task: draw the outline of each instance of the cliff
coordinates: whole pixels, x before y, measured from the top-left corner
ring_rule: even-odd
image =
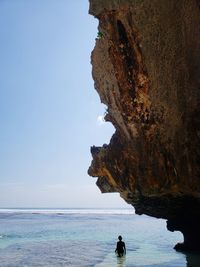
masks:
[[[92,54],[93,77],[96,89],[102,102],[107,106],[107,113],[105,119],[113,124],[116,130],[108,145],[91,148],[93,159],[88,172],[91,176],[98,177],[97,184],[102,192],[119,192],[122,198],[128,203],[134,206],[137,214],[145,214],[159,218],[167,219],[167,226],[170,231],[179,230],[184,234],[184,244],[175,248],[180,249],[200,249],[200,153],[199,149],[200,129],[200,28],[200,9],[198,0],[90,0],[90,13],[99,19],[99,36]]]

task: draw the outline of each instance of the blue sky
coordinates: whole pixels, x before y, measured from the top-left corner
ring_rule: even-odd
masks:
[[[0,207],[127,207],[126,203],[116,194],[101,194],[95,183],[96,179],[88,176],[87,171],[91,161],[90,146],[108,143],[114,130],[111,124],[102,122],[101,117],[106,109],[100,102],[99,97],[94,89],[91,73],[90,54],[94,46],[97,33],[97,20],[88,14],[88,0],[43,0],[39,1],[31,0],[0,0],[0,122],[1,126],[0,137]]]

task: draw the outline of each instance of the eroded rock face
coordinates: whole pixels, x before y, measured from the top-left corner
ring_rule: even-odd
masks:
[[[198,230],[200,223],[200,152],[199,147],[200,127],[200,16],[199,1],[195,0],[116,0],[90,0],[90,13],[99,19],[99,26],[100,38],[96,40],[96,44],[92,56],[93,76],[95,83],[95,87],[99,94],[102,102],[108,106],[105,119],[113,124],[116,130],[109,144],[102,147],[91,147],[93,160],[88,172],[91,176],[98,177],[97,184],[102,192],[119,192],[123,199],[134,206],[137,214],[144,214],[168,220],[168,229],[172,231],[177,230],[182,231],[187,248],[200,249],[200,230]]]

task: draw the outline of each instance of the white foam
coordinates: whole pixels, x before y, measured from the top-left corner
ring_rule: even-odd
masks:
[[[22,214],[58,214],[62,215],[67,214],[102,214],[119,215],[123,215],[135,214],[134,210],[133,208],[129,209],[75,209],[34,209],[36,208],[30,209],[22,209],[16,208],[18,209],[14,209],[8,208],[10,209],[0,209],[0,213],[7,214],[11,214],[15,213],[15,214],[19,213],[18,214],[24,213]]]

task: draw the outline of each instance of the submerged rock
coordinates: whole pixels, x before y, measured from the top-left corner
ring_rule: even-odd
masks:
[[[110,141],[109,145],[91,149],[93,159],[88,172],[91,176],[98,177],[97,184],[102,192],[119,192],[122,198],[128,203],[134,206],[137,214],[145,214],[159,218],[167,219],[167,228],[171,231],[181,231],[184,236],[184,244],[187,249],[200,249],[200,152],[199,148],[200,130],[200,37],[200,15],[199,0],[168,0],[164,1],[156,0],[90,0],[90,14],[94,15],[99,21],[98,31],[102,33],[101,38],[97,38],[95,47],[92,53],[92,73],[95,84],[95,88],[99,94],[102,102],[107,106],[107,113],[105,119],[113,124],[116,130]]]

